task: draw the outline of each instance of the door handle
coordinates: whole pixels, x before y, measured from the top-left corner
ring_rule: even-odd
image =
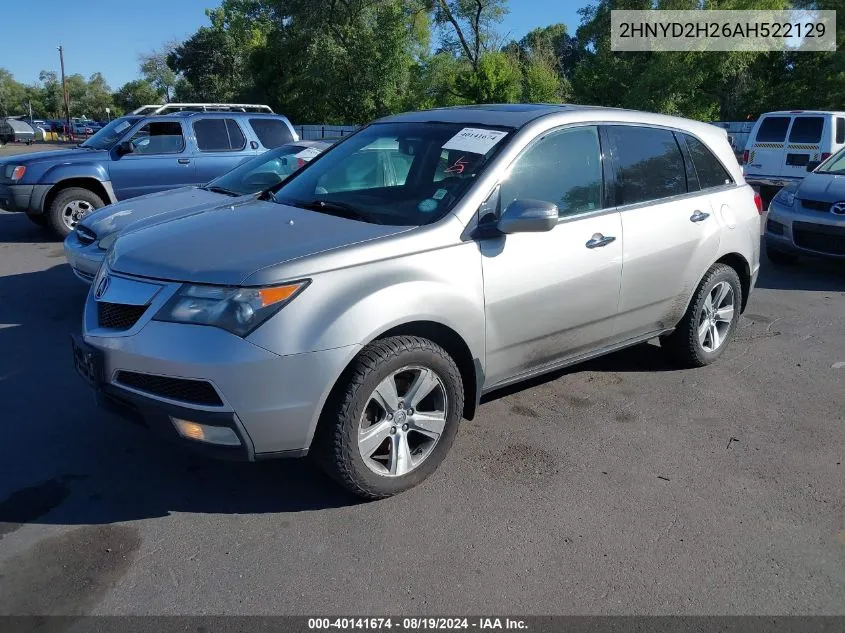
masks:
[[[598,248],[603,247],[615,241],[616,238],[613,236],[605,236],[600,233],[595,233],[590,240],[586,242],[585,246],[590,249]]]
[[[690,221],[695,222],[700,222],[706,220],[710,215],[709,213],[701,212],[700,210],[696,210],[690,217]]]
[[[190,163],[190,159],[186,158],[182,158],[178,159],[178,161],[179,164],[186,165]]]

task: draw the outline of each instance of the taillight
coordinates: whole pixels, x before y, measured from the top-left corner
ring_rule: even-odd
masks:
[[[763,202],[760,193],[755,191],[754,196],[754,201],[759,215],[763,216]]]
[[[743,152],[742,159],[742,163],[743,165],[748,164],[749,156],[749,150],[744,150]]]
[[[831,153],[827,152],[822,152],[821,155],[821,160],[822,162],[828,159],[831,155]]]

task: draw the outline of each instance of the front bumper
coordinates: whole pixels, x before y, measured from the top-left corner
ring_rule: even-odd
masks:
[[[325,400],[338,377],[361,347],[356,345],[308,353],[281,356],[218,328],[155,321],[151,318],[180,285],[163,283],[153,296],[145,313],[133,327],[119,331],[99,327],[96,302],[90,291],[86,304],[82,338],[100,357],[102,382],[97,387],[99,401],[106,407],[190,446],[214,454],[233,455],[237,458],[249,460],[305,454],[309,447]],[[151,377],[208,383],[219,397],[219,404],[202,404],[187,401],[179,395],[129,386],[122,371]],[[172,427],[170,416],[205,424],[230,426],[242,441],[241,451],[208,445],[194,440],[183,440]]]
[[[9,184],[0,184],[0,209],[8,211],[18,211],[23,212],[29,209],[34,187],[33,185]]]
[[[80,280],[90,285],[105,257],[107,251],[101,249],[96,241],[90,244],[84,244],[80,241],[77,233],[73,230],[64,241],[64,250],[66,258],[74,273]]]
[[[770,204],[766,223],[765,238],[768,246],[787,253],[845,259],[845,218],[828,212],[803,209],[797,199],[791,208],[773,200]]]

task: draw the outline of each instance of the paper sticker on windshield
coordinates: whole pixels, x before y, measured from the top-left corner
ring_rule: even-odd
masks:
[[[120,133],[124,131],[130,127],[131,123],[127,121],[124,121],[114,128],[115,133]]]
[[[437,209],[438,205],[437,201],[429,198],[422,201],[418,204],[418,209],[420,212],[427,213],[433,212]]]
[[[445,197],[448,192],[446,189],[441,188],[436,191],[431,197],[435,200],[441,200]]]
[[[309,161],[321,153],[319,149],[313,147],[309,147],[298,152],[294,157],[304,160]]]
[[[445,143],[442,147],[443,149],[464,151],[472,153],[484,155],[508,133],[502,131],[478,128],[464,128]]]

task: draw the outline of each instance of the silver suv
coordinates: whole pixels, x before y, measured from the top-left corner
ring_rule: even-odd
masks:
[[[94,280],[85,306],[82,336],[74,339],[75,366],[94,387],[100,403],[173,439],[216,456],[251,460],[312,454],[332,476],[356,494],[370,498],[392,495],[425,480],[445,458],[463,417],[472,419],[482,395],[505,385],[654,338],[683,366],[701,366],[716,360],[730,342],[759,270],[760,201],[746,184],[723,131],[704,123],[639,112],[576,106],[490,105],[409,113],[378,120],[315,159],[285,183],[255,200],[157,224],[120,236]]]

